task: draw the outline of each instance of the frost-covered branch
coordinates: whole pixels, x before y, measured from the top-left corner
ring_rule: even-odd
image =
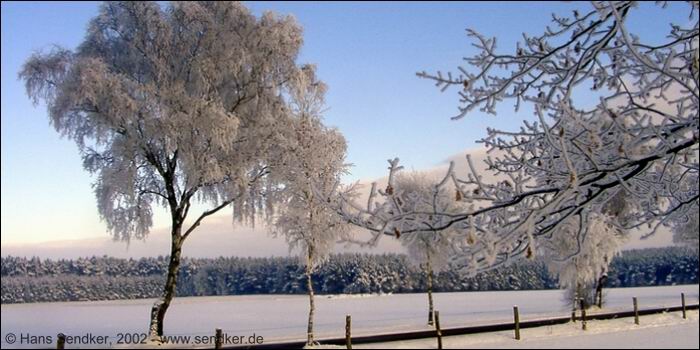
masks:
[[[638,5],[632,1],[617,2],[592,2],[590,11],[568,17],[553,16],[553,25],[537,36],[524,35],[514,53],[497,53],[495,38],[488,38],[470,29],[467,34],[475,40],[477,54],[465,59],[467,66],[457,68],[459,73],[417,73],[420,77],[432,80],[442,91],[455,86],[460,94],[459,120],[475,109],[495,115],[497,104],[512,100],[516,114],[524,102],[532,107],[536,121],[527,121],[516,131],[487,130],[487,136],[480,141],[488,150],[485,172],[479,172],[468,156],[468,172],[458,175],[451,166],[440,187],[455,192],[455,201],[465,204],[465,211],[436,213],[423,210],[407,210],[400,205],[401,188],[392,183],[392,177],[400,168],[397,161],[391,161],[388,190],[370,194],[370,205],[364,208],[341,198],[334,204],[347,220],[373,232],[373,244],[383,235],[404,235],[431,229],[456,228],[465,239],[456,241],[451,259],[472,271],[489,269],[518,257],[537,253],[539,247],[555,238],[567,222],[594,217],[607,218],[606,212],[616,211],[620,214],[610,224],[622,230],[654,225],[681,226],[688,222],[689,208],[698,209],[698,39],[697,2],[675,5],[688,7],[691,20],[687,26],[672,23],[667,42],[662,44],[645,43],[627,27],[626,22]],[[595,105],[578,101],[585,94],[593,96],[600,101]],[[575,233],[580,240],[585,237],[586,225],[578,225]],[[620,193],[625,193],[626,201],[619,202]]]

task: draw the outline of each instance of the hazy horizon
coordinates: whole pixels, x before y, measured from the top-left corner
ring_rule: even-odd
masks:
[[[255,228],[238,223],[234,224],[230,211],[207,218],[183,247],[183,256],[198,257],[238,256],[247,257],[288,256],[290,253],[284,237],[271,237],[264,224],[258,223]],[[69,240],[58,240],[30,243],[2,243],[2,256],[38,256],[42,258],[71,258],[107,255],[117,257],[130,258],[165,255],[169,254],[170,240],[168,225],[153,228],[145,240],[133,240],[128,243],[114,240],[106,233],[85,238]],[[478,169],[483,166],[482,160],[486,154],[482,149],[471,149],[456,154],[446,159],[439,166],[421,170],[436,179],[444,175],[450,161],[454,162],[456,171],[463,171],[467,168],[465,153],[470,153]],[[662,227],[656,234],[642,241],[638,238],[647,231],[631,231],[629,242],[623,246],[623,250],[661,247],[673,245],[672,234],[668,228]],[[404,247],[392,236],[385,236],[380,239],[377,247],[364,248],[356,245],[337,244],[335,252],[404,253]],[[372,182],[377,182],[380,187],[386,186],[386,177],[369,179],[362,182],[365,187]],[[357,227],[357,238],[370,238],[369,233]],[[367,191],[363,191],[359,201],[366,200]]]

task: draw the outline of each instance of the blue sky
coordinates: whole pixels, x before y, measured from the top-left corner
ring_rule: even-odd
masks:
[[[415,77],[417,71],[454,70],[464,56],[476,53],[465,35],[465,27],[473,28],[488,36],[498,36],[500,50],[513,48],[523,32],[540,33],[550,20],[549,13],[570,14],[573,7],[586,7],[588,4],[543,2],[539,3],[439,3],[345,3],[247,2],[248,6],[257,14],[265,10],[294,15],[304,28],[304,45],[299,62],[316,63],[321,77],[328,85],[326,124],[338,127],[349,143],[348,161],[356,164],[347,180],[378,178],[386,174],[387,158],[400,157],[404,166],[417,169],[433,167],[450,156],[476,146],[474,141],[484,135],[486,126],[513,130],[528,114],[515,115],[506,103],[497,117],[474,114],[460,121],[450,121],[457,108],[456,91],[440,93],[431,82]],[[74,49],[82,39],[89,19],[97,13],[99,2],[42,2],[24,3],[2,2],[2,242],[33,242],[101,236],[105,234],[104,225],[99,222],[90,176],[83,170],[76,146],[70,141],[62,138],[50,127],[44,106],[33,107],[16,77],[19,68],[33,51],[47,48],[54,44]],[[688,21],[684,6],[672,6],[661,21],[648,21],[659,12],[650,12],[654,5],[644,4],[629,25],[643,35],[660,39],[668,30],[668,22],[684,23]],[[155,227],[167,225],[163,215],[157,214]]]

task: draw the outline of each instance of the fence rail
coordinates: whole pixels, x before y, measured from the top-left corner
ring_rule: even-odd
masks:
[[[421,330],[416,331],[357,336],[352,337],[352,344],[362,344],[432,338],[436,338],[436,330]],[[682,306],[653,308],[634,311],[627,311],[593,314],[586,314],[586,320],[603,320],[655,314],[667,312],[676,312],[686,310],[700,310],[700,304]],[[515,330],[515,322],[503,323],[441,329],[441,336],[450,336]],[[227,349],[300,349],[306,345],[306,341],[288,341],[250,345],[241,345],[225,347]],[[519,322],[519,329],[564,324],[572,321],[570,316],[563,316]],[[345,346],[348,339],[338,337],[318,340],[319,344]]]

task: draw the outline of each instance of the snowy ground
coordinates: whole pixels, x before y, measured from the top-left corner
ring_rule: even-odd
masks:
[[[301,295],[259,295],[253,296],[198,297],[176,298],[166,317],[165,333],[169,335],[213,335],[215,327],[222,328],[225,334],[248,336],[253,334],[263,337],[265,343],[282,340],[305,339],[308,305],[308,297]],[[119,333],[143,333],[147,327],[149,310],[153,300],[130,300],[122,301],[47,303],[1,305],[2,348],[8,348],[7,334],[55,335],[60,332],[71,335],[106,335],[114,342]],[[354,335],[427,329],[427,298],[425,294],[396,294],[398,295],[342,296],[317,296],[315,326],[317,339],[344,335],[345,314],[352,314]],[[512,321],[512,305],[518,304],[522,320],[569,315],[570,311],[564,305],[562,291],[542,291],[435,293],[436,309],[440,311],[442,328]],[[698,303],[698,285],[611,289],[606,294],[606,310],[631,310],[633,296],[638,296],[640,308],[680,305],[680,292],[685,292],[687,304]],[[11,347],[19,347],[19,341]]]
[[[513,331],[508,331],[447,337],[443,337],[443,348],[479,348],[486,349],[515,348],[538,349],[573,348],[672,348],[679,349],[684,348],[697,349],[700,341],[698,315],[698,310],[688,311],[688,319],[683,320],[680,312],[644,316],[640,317],[640,325],[635,325],[633,318],[587,322],[587,331],[582,331],[579,323],[575,323],[526,329],[521,329],[521,340],[515,340]],[[356,349],[373,348],[397,349],[402,348],[437,348],[436,338],[408,341],[352,345]]]

